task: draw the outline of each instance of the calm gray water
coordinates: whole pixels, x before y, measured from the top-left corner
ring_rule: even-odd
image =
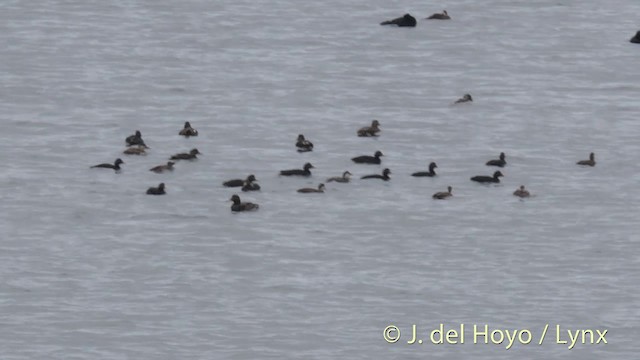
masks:
[[[415,29],[381,27],[377,23],[410,12],[420,19],[442,10],[443,4],[418,1],[324,1],[318,2],[246,0],[32,1],[4,0],[0,6],[0,102],[2,171],[0,175],[0,351],[2,359],[567,359],[634,359],[640,349],[639,220],[640,47],[627,41],[639,28],[640,1],[632,0],[450,1],[445,5],[453,21],[420,21]],[[228,200],[235,190],[221,187],[222,181],[255,173],[264,191],[239,195],[262,206],[257,213],[231,214]],[[499,329],[532,331],[531,344],[473,344],[473,324]],[[606,344],[557,344],[556,324],[564,330],[607,329]],[[484,186],[470,182],[468,177],[495,171],[483,164],[503,151],[508,155],[502,185]],[[467,327],[464,345],[432,345],[427,334],[442,322],[448,328]],[[204,153],[197,162],[177,164],[175,173],[158,175],[148,168],[165,163],[169,155],[195,147]],[[295,191],[349,170],[357,177],[351,184],[329,184],[324,195],[302,195]],[[124,138],[139,128],[151,149],[146,157],[124,157]],[[316,166],[310,179],[279,178],[278,170],[301,167],[307,160]],[[379,118],[383,135],[375,139],[357,138],[354,131]],[[383,151],[383,165],[354,165],[349,158]],[[293,143],[300,132],[317,145],[312,153],[296,154]],[[126,162],[121,174],[88,167],[119,157]],[[436,160],[439,177],[419,180],[408,175],[424,168]],[[393,171],[391,182],[357,180],[362,175],[380,172],[386,166]],[[383,329],[390,324],[401,328],[401,340],[392,345],[383,339]],[[176,135],[186,120],[201,132],[198,138],[185,139]],[[166,182],[167,196],[145,196],[146,188]],[[453,185],[453,199],[432,201],[431,194]],[[523,183],[535,196],[523,202],[511,195]],[[574,164],[595,151],[598,166],[585,169]],[[412,323],[417,325],[425,343],[409,345]],[[450,105],[467,91],[474,96],[474,104]],[[545,342],[537,345],[545,324],[551,324]]]

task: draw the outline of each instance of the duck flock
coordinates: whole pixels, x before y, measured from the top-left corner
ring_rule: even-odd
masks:
[[[196,147],[187,153],[178,153],[170,156],[167,163],[152,167],[148,170],[157,173],[173,172],[175,163],[179,161],[195,161],[200,153]],[[123,153],[127,155],[145,155],[149,148],[145,143],[139,130],[125,139],[126,148]],[[232,179],[224,182],[220,185],[230,188],[239,188],[243,192],[258,191],[262,188],[255,182],[259,181],[253,173],[244,178]],[[230,198],[232,212],[254,211],[259,209],[259,205],[251,202],[243,202],[238,194],[233,194]],[[291,169],[279,171],[279,176],[302,177],[307,178],[312,176],[311,170],[315,167],[308,161],[301,169]],[[381,130],[379,120],[373,120],[370,125],[361,128],[356,131],[357,137],[369,137],[374,138],[380,136]],[[408,13],[401,17],[381,22],[380,25],[394,25],[400,27],[415,27],[417,23],[416,19]],[[384,154],[380,151],[376,151],[373,155],[362,155],[350,159],[356,164],[370,164],[381,165]],[[502,172],[498,170],[489,175],[479,175],[471,177],[471,181],[484,184],[500,183],[500,178],[505,176]],[[295,145],[296,151],[300,153],[312,152],[315,145],[302,134],[298,134]],[[384,168],[380,174],[372,174],[361,176],[361,180],[371,180],[390,181],[392,172],[389,168]],[[432,178],[437,176],[435,169],[439,167],[435,162],[431,162],[427,171],[412,172],[411,176]],[[113,163],[103,163],[90,167],[100,169],[109,169],[119,172],[124,161],[118,157]],[[327,178],[325,183],[350,183],[352,172],[344,171],[341,176]],[[185,122],[184,126],[177,134],[187,138],[198,136],[198,131],[192,127],[189,122]],[[487,166],[503,168],[507,165],[505,152],[501,152],[497,159],[493,159],[486,162]],[[316,193],[323,193],[327,187],[324,183],[320,183],[316,188],[301,188],[296,191],[303,194]],[[166,194],[164,183],[159,183],[157,187],[149,187],[145,193],[149,195],[162,195]],[[447,191],[437,192],[432,195],[432,199],[443,200],[452,197],[452,187],[448,186]],[[512,194],[521,198],[531,197],[531,193],[522,184]],[[591,152],[588,160],[577,161],[577,165],[591,167],[596,166],[595,155]],[[430,20],[451,20],[449,15],[445,9],[443,12],[434,14],[426,18]],[[469,94],[464,94],[461,98],[455,101],[452,105],[472,103],[474,98]],[[629,41],[635,43],[640,43],[640,30]]]
[[[174,166],[177,161],[195,161],[200,153],[196,147],[187,153],[178,153],[171,156],[166,164],[154,166],[148,170],[157,174],[174,171]],[[262,190],[254,174],[250,174],[245,178],[233,179],[223,182],[222,186],[230,188],[239,188],[244,192],[257,191]],[[129,155],[145,155],[148,148],[139,130],[125,139],[126,148],[123,153]],[[230,199],[232,212],[254,211],[259,209],[259,205],[251,202],[242,202],[238,194],[233,194]],[[301,169],[280,170],[279,176],[301,177],[307,178],[312,176],[311,170],[315,167],[307,161]],[[376,151],[373,155],[363,155],[351,158],[352,162],[356,164],[368,164],[381,165],[384,154],[380,151]],[[373,120],[370,126],[363,127],[357,130],[356,135],[360,137],[368,137],[372,138],[380,136],[380,124],[379,120]],[[479,175],[471,177],[471,181],[485,184],[500,183],[500,177],[505,176],[498,170],[491,175]],[[304,153],[313,151],[314,144],[305,138],[303,134],[299,134],[296,141],[295,146],[297,152]],[[381,174],[372,174],[361,176],[362,180],[372,180],[391,181],[391,170],[385,167]],[[90,168],[109,169],[119,173],[124,160],[118,158],[112,163],[104,163],[92,166]],[[437,176],[435,170],[438,166],[435,162],[431,162],[427,171],[412,172],[411,176],[432,178]],[[351,183],[352,172],[344,171],[341,176],[327,178],[325,183]],[[485,165],[503,168],[507,165],[505,152],[501,152],[497,159],[488,160]],[[179,131],[178,135],[186,137],[198,136],[198,131],[191,127],[190,123],[186,122],[183,129]],[[145,193],[149,195],[166,195],[165,184],[161,183],[156,187],[149,187]],[[301,188],[296,191],[299,193],[323,193],[327,187],[324,183],[320,183],[317,188]],[[433,199],[442,200],[450,198],[452,194],[452,187],[448,186],[447,191],[437,192],[432,195]],[[512,194],[521,198],[528,198],[530,194],[523,184]],[[592,152],[589,159],[578,161],[576,165],[595,167],[595,156]],[[467,95],[452,104],[458,104],[471,102],[471,96]]]

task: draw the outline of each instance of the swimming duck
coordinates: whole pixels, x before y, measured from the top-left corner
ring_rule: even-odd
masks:
[[[416,172],[412,174],[412,176],[417,177],[432,177],[436,176],[434,169],[438,167],[437,166],[435,162],[431,162],[429,165],[429,171],[427,172]]]
[[[141,146],[148,148],[145,143],[141,136],[141,131],[137,130],[134,135],[132,135],[128,136],[125,140],[127,146],[132,146],[136,145]]]
[[[635,35],[635,36],[630,39],[630,42],[633,43],[640,43],[640,31],[638,31]]]
[[[436,13],[426,18],[427,19],[447,20],[451,19],[446,10],[445,11],[444,9],[442,13]]]
[[[296,145],[298,153],[299,152],[308,152],[313,150],[313,145],[310,141],[306,140],[303,134],[299,134],[297,140]]]
[[[438,192],[434,194],[433,194],[432,198],[435,199],[446,199],[452,196],[452,187],[450,186],[448,186],[448,191],[446,192]]]
[[[114,164],[104,163],[93,166],[90,167],[93,168],[103,168],[112,169],[116,171],[117,172],[121,170],[120,165],[125,163],[119,158],[115,160]]]
[[[501,152],[498,159],[491,160],[486,163],[486,165],[490,166],[494,166],[503,167],[506,165],[505,157],[505,153],[503,152]]]
[[[371,124],[371,126],[365,127],[360,128],[357,132],[358,137],[374,137],[378,136],[378,132],[380,132],[380,127],[379,129],[380,124],[378,120],[373,120]]]
[[[233,212],[250,211],[254,211],[259,209],[259,205],[254,203],[248,202],[244,202],[246,203],[241,202],[240,197],[236,194],[234,194],[230,199],[233,203],[231,206],[231,211]]]
[[[168,171],[173,171],[174,169],[173,165],[175,164],[174,162],[170,161],[165,165],[162,165],[156,166],[148,170],[157,173],[162,173]]]
[[[381,162],[380,156],[384,156],[380,151],[376,151],[376,153],[372,156],[365,155],[352,158],[351,160],[356,163],[369,164],[380,164]]]
[[[389,174],[391,174],[391,171],[387,168],[385,168],[382,173],[382,175],[377,174],[367,175],[360,178],[363,179],[380,179],[385,181],[389,181],[390,179]]]
[[[594,167],[596,163],[595,160],[594,152],[590,153],[590,156],[589,160],[582,160],[577,162],[576,164],[581,165],[590,166]]]
[[[327,182],[331,182],[346,183],[350,182],[350,176],[352,175],[349,171],[345,171],[342,175],[342,176],[328,178],[326,181]]]
[[[470,102],[474,101],[473,100],[470,94],[465,94],[464,96],[456,101],[455,102],[454,104]]]
[[[523,198],[525,197],[529,197],[530,195],[529,191],[526,190],[524,185],[521,185],[520,188],[514,191],[513,195]]]
[[[150,187],[146,192],[146,194],[151,195],[164,195],[165,193],[165,184],[163,183],[161,183],[157,186],[159,187]]]
[[[201,154],[198,150],[199,149],[194,148],[188,153],[181,153],[173,155],[170,159],[173,160],[193,160],[197,159],[196,155]]]
[[[198,136],[198,131],[192,128],[189,122],[185,122],[184,127],[179,133],[179,135],[187,137],[187,138],[193,136]]]
[[[311,174],[310,169],[315,167],[311,163],[306,163],[303,168],[304,169],[300,169],[284,170],[280,171],[280,175],[285,176],[303,176],[307,177],[312,175]]]
[[[302,188],[297,190],[297,192],[302,193],[324,193],[325,187],[325,185],[321,183],[320,182],[317,189],[313,188]]]
[[[254,175],[250,174],[245,180],[240,179],[236,179],[225,181],[222,186],[229,187],[240,187],[244,186],[245,183],[252,183],[253,181],[257,181]]]
[[[261,189],[259,185],[253,182],[249,182],[245,181],[241,189],[243,192],[252,191],[258,191]]]
[[[417,22],[415,18],[409,14],[408,13],[403,16],[395,19],[381,22],[380,25],[396,25],[399,27],[415,27]]]
[[[470,179],[473,181],[483,183],[500,183],[500,181],[499,177],[503,177],[504,175],[499,171],[495,171],[497,172],[494,172],[493,176],[475,176]]]
[[[136,147],[130,147],[123,151],[123,154],[132,155],[146,155],[146,152],[145,147],[139,145]]]

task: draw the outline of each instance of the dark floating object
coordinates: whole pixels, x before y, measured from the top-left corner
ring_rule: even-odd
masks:
[[[640,44],[640,31],[638,31],[635,35],[635,36],[630,39],[631,44],[632,43],[636,43]]]
[[[146,192],[147,195],[164,195],[165,193],[165,184],[163,183],[161,183],[157,186],[159,187],[150,187]]]
[[[245,179],[236,179],[225,181],[222,186],[229,187],[241,187],[245,185],[245,183],[252,183],[253,181],[257,181],[254,175],[252,174]]]
[[[173,171],[174,169],[173,165],[175,164],[174,162],[170,161],[165,165],[159,165],[154,167],[148,170],[157,173],[162,173],[168,171]]]
[[[448,191],[446,192],[438,192],[434,194],[433,194],[432,198],[435,199],[446,199],[452,196],[452,187],[450,186],[448,186]]]
[[[325,187],[326,186],[322,183],[320,183],[317,189],[313,188],[302,188],[297,190],[298,193],[324,193]]]
[[[377,174],[367,175],[360,178],[363,179],[380,179],[385,181],[389,181],[390,179],[389,174],[391,174],[391,171],[387,168],[385,168],[382,173],[382,175]]]
[[[311,174],[310,169],[315,167],[311,163],[306,163],[303,167],[303,169],[299,169],[285,170],[280,171],[280,175],[285,176],[303,176],[307,177],[312,175]]]
[[[342,175],[341,177],[332,177],[327,179],[326,182],[332,182],[345,183],[349,183],[350,181],[350,176],[352,175],[349,171],[345,171]]]
[[[380,151],[376,151],[376,153],[372,156],[365,155],[352,158],[351,160],[356,163],[369,164],[380,164],[381,162],[380,156],[384,156]]]
[[[365,127],[360,128],[357,132],[358,137],[374,137],[378,136],[378,132],[380,132],[380,127],[379,129],[380,124],[378,120],[373,120],[371,124],[371,126]]]
[[[593,152],[590,154],[589,160],[582,160],[577,162],[576,164],[580,165],[589,166],[595,166],[596,162],[595,161],[595,156]]]
[[[181,153],[173,155],[170,159],[173,160],[193,160],[197,159],[196,155],[201,154],[198,150],[199,149],[194,148],[188,153]]]
[[[437,166],[435,162],[431,162],[429,166],[429,171],[425,172],[416,172],[412,174],[412,176],[417,177],[432,177],[436,176],[434,169],[438,167]]]
[[[248,202],[244,202],[246,203],[241,202],[240,197],[236,194],[234,194],[230,199],[233,203],[231,206],[231,211],[233,212],[250,211],[254,211],[259,209],[259,205],[254,203]]]
[[[179,135],[187,137],[187,138],[193,136],[198,136],[198,131],[191,127],[191,124],[187,121],[186,123],[185,121],[184,127],[179,133]]]
[[[503,177],[504,175],[499,171],[495,171],[497,172],[494,172],[493,176],[475,176],[470,179],[473,181],[483,183],[500,183],[500,181],[499,177]]]
[[[530,195],[529,191],[527,190],[526,190],[524,185],[521,185],[520,188],[514,191],[513,195],[517,196],[521,198],[529,197]]]
[[[399,27],[415,27],[417,23],[416,19],[408,13],[403,16],[395,19],[381,22],[380,25],[396,25]]]
[[[125,140],[127,146],[136,146],[134,145],[142,146],[146,148],[148,148],[142,138],[141,133],[138,129],[133,136],[132,135],[128,136]]]
[[[505,157],[505,153],[503,152],[501,152],[498,159],[491,160],[486,163],[486,165],[490,166],[494,166],[503,167],[506,165]]]
[[[474,101],[470,94],[464,94],[461,98],[455,101],[454,104],[460,104],[470,102]]]
[[[104,163],[92,166],[90,167],[93,168],[103,168],[112,169],[116,171],[117,172],[121,170],[120,165],[125,163],[119,158],[115,160],[114,164]]]
[[[435,13],[432,15],[426,18],[427,19],[446,20],[450,20],[451,18],[448,14],[446,10],[442,10],[444,11],[441,13]]]
[[[258,191],[262,188],[257,184],[252,182],[248,182],[246,180],[241,189],[243,192],[252,191]]]
[[[454,104],[464,103],[468,102],[472,102],[473,100],[470,94],[464,94],[463,97],[455,101]]]
[[[144,146],[139,145],[136,147],[128,147],[125,151],[124,149],[123,154],[130,155],[146,155],[146,151]]]
[[[306,140],[303,134],[299,134],[297,140],[296,145],[298,153],[299,152],[308,152],[313,150],[313,146],[315,146],[310,141]]]

